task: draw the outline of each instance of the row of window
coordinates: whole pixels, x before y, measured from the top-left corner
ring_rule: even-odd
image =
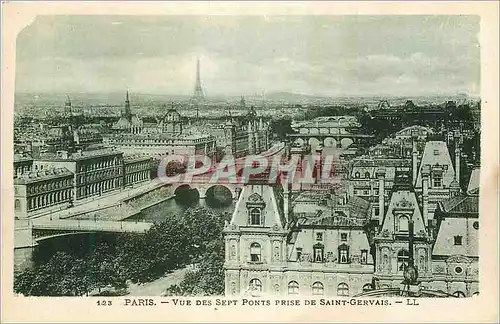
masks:
[[[150,173],[149,175],[149,170],[147,171],[139,172],[134,174],[128,175],[125,178],[125,183],[128,184],[132,183],[149,179]]]
[[[95,163],[83,164],[79,166],[78,171],[79,172],[83,172],[96,170],[113,166],[118,166],[121,161],[116,157],[113,159],[107,160]]]
[[[87,186],[77,188],[77,197],[80,197],[95,194],[99,194],[119,187],[123,184],[122,183],[119,179],[114,179],[110,180],[102,181],[98,183],[91,184]]]
[[[364,178],[368,178],[367,179],[371,178],[371,174],[369,172],[365,172],[364,175],[363,179]],[[355,172],[354,177],[357,178],[361,178],[361,173],[359,172]]]
[[[261,245],[255,242],[250,245],[250,262],[262,262],[261,251]],[[324,246],[321,244],[317,244],[313,246],[313,262],[321,263],[326,261],[324,253]],[[349,246],[342,244],[338,249],[339,257],[337,262],[344,264],[350,263]],[[367,264],[368,254],[368,250],[361,250],[360,263],[363,264]],[[297,260],[300,260],[302,255],[302,248],[296,248],[296,254]]]
[[[359,196],[378,196],[379,194],[379,190],[377,189],[369,190],[371,189],[354,189],[354,195]],[[384,196],[385,195],[387,198],[389,195],[389,190],[385,190]]]
[[[84,184],[88,182],[94,182],[92,181],[102,180],[103,178],[107,178],[116,177],[121,175],[120,169],[113,169],[115,170],[111,170],[99,171],[94,173],[83,175],[77,175],[76,182],[77,180],[77,185]]]
[[[27,210],[29,211],[35,209],[42,208],[64,202],[71,198],[71,190],[63,190],[61,191],[47,194],[27,199]],[[16,211],[21,209],[21,203],[19,199],[15,199],[14,206]]]
[[[127,164],[125,170],[128,172],[139,170],[143,170],[151,168],[150,167],[150,163],[148,162],[146,163],[133,163]]]
[[[319,241],[323,241],[323,232],[317,232],[316,235],[316,240]],[[340,237],[342,242],[346,242],[347,240],[348,234],[346,233],[341,233]]]
[[[35,184],[28,186],[27,187],[27,193],[30,194],[34,194],[48,191],[65,187],[69,186],[73,186],[72,185],[73,178],[68,178],[66,179],[56,180],[52,180],[52,181],[39,184]]]
[[[324,284],[318,281],[311,284],[311,290],[312,294],[317,296],[324,295]],[[337,284],[337,296],[345,297],[349,296],[349,285],[345,282]],[[298,295],[300,291],[300,287],[298,281],[289,281],[287,288],[289,295]],[[260,279],[256,278],[249,281],[249,288],[254,291],[262,292],[262,283]],[[369,282],[363,286],[363,291],[367,291],[372,290],[372,286]]]

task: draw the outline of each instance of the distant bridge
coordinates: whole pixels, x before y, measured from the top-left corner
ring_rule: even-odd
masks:
[[[126,222],[108,221],[76,220],[46,220],[36,219],[38,220],[33,220],[31,225],[33,240],[36,242],[56,237],[87,233],[103,232],[106,233],[145,233],[154,224],[145,222]]]

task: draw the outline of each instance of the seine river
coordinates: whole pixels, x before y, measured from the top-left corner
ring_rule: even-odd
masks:
[[[115,245],[116,234],[92,233],[84,233],[77,235],[63,236],[43,241],[33,250],[33,261],[36,263],[45,263],[56,251],[63,251],[78,256],[82,256],[90,252],[98,243],[105,243],[109,245]],[[183,214],[188,207],[204,207],[215,212],[223,214],[227,213],[232,214],[236,202],[232,201],[224,206],[216,202],[210,203],[203,199],[193,199],[186,201],[185,199],[171,198],[144,210],[139,214],[126,220],[129,221],[134,221],[157,222],[162,221],[167,215],[176,214]]]

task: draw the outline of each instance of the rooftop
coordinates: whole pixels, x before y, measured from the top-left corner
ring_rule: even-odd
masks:
[[[73,175],[73,173],[66,168],[62,167],[63,168],[49,168],[42,170],[34,171],[22,174],[17,177],[14,181],[15,184],[22,184],[34,182],[42,180],[46,180],[52,178],[56,178]]]

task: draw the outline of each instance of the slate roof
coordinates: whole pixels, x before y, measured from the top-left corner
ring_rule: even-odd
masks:
[[[447,200],[440,203],[441,209],[443,212],[448,213],[464,214],[479,213],[479,197],[475,195],[460,195]]]

